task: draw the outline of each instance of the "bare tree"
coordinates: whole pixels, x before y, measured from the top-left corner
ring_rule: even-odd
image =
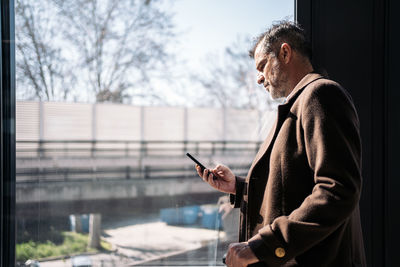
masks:
[[[76,0],[70,1],[52,0],[57,8],[61,27],[67,45],[79,71],[80,84],[88,89],[95,97],[97,102],[122,102],[137,97],[157,97],[152,90],[151,77],[156,76],[163,76],[172,57],[167,51],[167,46],[174,36],[172,20],[172,15],[162,8],[159,0]]]
[[[45,5],[46,0],[40,2],[25,0],[18,0],[16,3],[16,54],[17,77],[18,87],[18,95],[25,99],[56,100],[66,99],[75,81],[73,74],[68,68],[69,66],[62,54],[61,47],[57,45],[56,40],[60,38],[55,27],[54,17],[52,13],[51,6]]]
[[[250,44],[249,38],[239,37],[231,46],[227,47],[222,55],[215,54],[208,54],[204,73],[196,74],[194,78],[205,89],[203,97],[209,105],[225,107],[240,108],[263,109],[271,109],[274,105],[263,88],[256,83],[256,73],[254,62],[248,55],[248,51],[243,48],[245,43]]]

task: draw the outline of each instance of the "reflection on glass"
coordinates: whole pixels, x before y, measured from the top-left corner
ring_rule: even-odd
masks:
[[[274,119],[274,106],[260,87],[256,87],[252,60],[247,57],[248,36],[253,35],[276,19],[281,19],[293,13],[292,2],[253,1],[245,5],[239,1],[229,1],[230,14],[224,14],[228,1],[147,1],[77,0],[69,1],[47,0],[36,1],[16,0],[17,108],[17,258],[18,266],[214,266],[222,265],[222,258],[229,244],[237,240],[238,211],[230,206],[228,196],[212,189],[197,176],[193,162],[184,155],[188,151],[209,168],[220,162],[228,166],[238,175],[245,176],[254,155]],[[259,13],[260,5],[277,10],[254,23],[254,12]],[[225,25],[228,21],[231,26],[228,30]]]

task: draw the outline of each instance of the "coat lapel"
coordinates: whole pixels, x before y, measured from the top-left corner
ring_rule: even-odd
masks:
[[[268,136],[263,143],[260,148],[253,161],[246,178],[246,182],[249,182],[250,178],[255,167],[260,160],[266,153],[274,142],[273,142],[279,131],[284,121],[285,120],[290,109],[295,100],[304,88],[309,84],[318,79],[323,78],[320,74],[314,73],[309,73],[299,82],[293,90],[288,99],[287,99],[285,104],[278,106],[278,113],[277,118],[274,125],[271,129]]]
[[[247,181],[250,179],[250,175],[252,172],[254,168],[254,167],[265,153],[271,143],[277,124],[278,119],[277,121],[276,119],[274,125],[271,129],[267,137],[262,144],[259,149],[254,159],[247,175],[246,180]]]

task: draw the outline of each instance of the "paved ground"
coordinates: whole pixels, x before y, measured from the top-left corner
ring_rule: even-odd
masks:
[[[147,262],[142,264],[144,266],[198,266],[226,266],[222,263],[222,259],[225,254],[229,244],[229,242],[219,242],[213,245],[205,246],[199,249],[190,251],[184,253]],[[217,247],[214,246],[217,245]]]
[[[136,264],[140,264],[148,261],[180,254],[187,251],[195,250],[207,245],[213,241],[217,242],[219,231],[197,228],[170,226],[163,222],[149,223],[118,228],[105,231],[108,236],[104,239],[116,246],[117,252],[130,258]]]
[[[85,256],[89,258],[91,262],[93,267],[111,267],[130,266],[131,262],[129,258],[120,255],[110,254],[100,253],[98,254]],[[70,267],[72,266],[71,259],[67,259],[63,260],[56,260],[52,261],[40,262],[40,267]]]
[[[105,254],[103,253],[87,256],[91,261],[93,266],[99,266],[103,267],[110,266],[170,266],[174,265],[181,266],[195,265],[210,266],[220,265],[221,257],[218,253],[218,240],[224,237],[224,232],[200,228],[170,226],[163,222],[154,222],[125,226],[105,230],[105,239],[109,242],[116,248],[116,252],[111,254]],[[60,260],[44,262],[39,263],[41,267],[72,267],[70,258],[65,260]]]
[[[215,230],[206,229],[194,226],[189,227],[179,226],[172,226],[160,221],[160,217],[158,212],[126,217],[111,217],[103,218],[102,226],[103,230],[103,238],[113,245],[116,250],[115,253],[108,254],[102,253],[86,256],[92,261],[92,266],[101,267],[147,266],[223,266],[222,258],[230,242],[237,240],[238,218],[238,208],[233,212],[227,212],[227,216],[223,216],[224,225],[226,232]],[[41,267],[72,267],[71,259],[60,260],[43,262],[39,263]]]

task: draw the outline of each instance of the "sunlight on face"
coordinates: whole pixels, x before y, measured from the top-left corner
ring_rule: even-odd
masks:
[[[265,54],[267,53],[263,52],[260,44],[256,49],[254,58],[256,64],[256,68],[259,72],[257,79],[257,84],[262,84],[268,92],[270,92],[272,99],[278,99],[286,96],[286,87],[287,75],[283,68],[285,68],[283,64],[280,60],[278,56],[273,55],[273,53]]]

